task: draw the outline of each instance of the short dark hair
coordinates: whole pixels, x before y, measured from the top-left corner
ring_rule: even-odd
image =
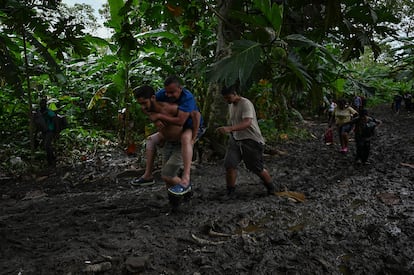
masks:
[[[177,76],[173,75],[172,76],[168,76],[165,80],[164,82],[164,86],[168,86],[173,83],[180,85],[181,85],[180,79]]]
[[[224,86],[223,87],[221,91],[222,96],[224,96],[232,94],[237,94],[237,89],[238,91],[237,86],[239,85],[235,84],[228,87]]]
[[[155,96],[155,91],[151,86],[147,85],[143,85],[143,86],[135,88],[133,91],[135,98],[141,98],[150,99],[154,94]]]
[[[47,108],[47,98],[43,97],[43,99],[42,97],[39,103],[39,106],[41,110],[45,110],[43,109]]]
[[[339,105],[344,105],[345,106],[347,102],[344,98],[340,98],[337,103]]]

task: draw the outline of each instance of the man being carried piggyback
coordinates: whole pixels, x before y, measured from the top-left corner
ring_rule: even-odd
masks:
[[[183,173],[180,181],[168,189],[169,192],[176,195],[183,195],[191,190],[190,174],[191,170],[191,165],[193,154],[193,145],[202,132],[202,128],[203,120],[193,95],[186,89],[182,87],[177,77],[171,76],[166,79],[164,83],[164,88],[157,92],[151,102],[164,103],[175,103],[175,114],[166,112],[148,112],[149,118],[153,121],[160,132],[163,128],[168,126],[169,130],[164,132],[164,137],[171,134],[173,125],[180,127],[182,130],[179,137],[183,166]],[[137,185],[144,184],[150,181],[153,182],[152,171],[154,156],[155,158],[156,145],[160,143],[163,135],[159,136],[154,135],[148,137],[146,157],[146,169],[144,175],[132,182],[133,185]]]

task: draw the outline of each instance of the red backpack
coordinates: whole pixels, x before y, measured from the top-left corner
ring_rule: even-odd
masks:
[[[330,129],[327,129],[324,135],[324,141],[326,145],[329,145],[333,143],[333,132],[332,128],[328,128]]]

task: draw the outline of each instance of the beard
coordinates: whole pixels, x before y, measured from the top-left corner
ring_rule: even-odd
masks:
[[[150,105],[148,110],[146,111],[151,112],[155,112],[155,109],[154,102],[150,101]]]

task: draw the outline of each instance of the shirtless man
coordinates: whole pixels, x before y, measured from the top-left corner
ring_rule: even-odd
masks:
[[[159,131],[147,138],[147,148],[146,152],[147,162],[146,171],[152,172],[152,165],[155,155],[155,149],[157,144],[161,144],[165,141],[169,144],[164,151],[169,151],[168,156],[164,153],[163,160],[163,166],[162,178],[167,183],[167,187],[173,186],[182,182],[182,179],[174,175],[174,171],[179,169],[182,164],[181,149],[180,142],[183,131],[183,126],[181,126],[159,120],[153,121]],[[144,85],[144,86],[134,89],[134,95],[137,101],[141,106],[142,111],[147,114],[150,118],[154,117],[154,114],[160,114],[171,117],[177,116],[179,110],[177,104],[157,101],[155,95],[154,89],[150,86]],[[200,126],[201,114],[197,111],[193,111],[189,114],[192,119],[192,143],[194,144],[196,140]],[[168,166],[168,161],[170,162]],[[168,171],[164,173],[167,169]]]

